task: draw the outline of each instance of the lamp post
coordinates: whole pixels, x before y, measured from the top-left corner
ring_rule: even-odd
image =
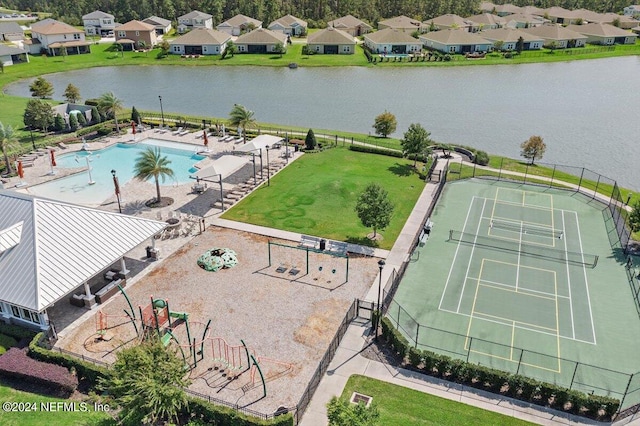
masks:
[[[122,213],[120,197],[120,190],[119,183],[118,179],[116,175],[116,171],[112,168],[111,173],[113,178],[114,186],[115,193],[117,198],[119,213]]]
[[[377,310],[375,329],[375,338],[374,336],[375,341],[378,341],[378,330],[381,317],[380,301],[381,297],[381,290],[382,272],[386,262],[382,259],[378,261],[379,271],[379,283],[378,290],[377,307],[376,312]]]
[[[270,186],[270,170],[269,151],[269,146],[267,146],[265,147],[266,151],[267,167],[267,176],[268,186]]]
[[[36,144],[35,146],[34,138],[32,130],[32,126],[30,125],[29,127],[31,140],[32,146],[35,151],[36,148]]]
[[[163,110],[162,97],[159,95],[158,97],[159,99],[161,111],[162,122],[162,126],[163,128],[165,127],[165,123]]]

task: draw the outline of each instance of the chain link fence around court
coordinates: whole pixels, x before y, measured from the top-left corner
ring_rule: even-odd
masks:
[[[513,182],[555,188],[579,193],[591,200],[600,202],[604,207],[603,211],[611,245],[622,256],[628,254],[630,248],[631,232],[629,225],[629,217],[630,213],[627,207],[630,197],[629,193],[625,199],[620,188],[615,180],[583,167],[578,167],[546,163],[526,164],[503,158],[497,166],[489,167],[466,163],[460,160],[449,161],[446,180],[451,181],[472,178],[479,178]]]

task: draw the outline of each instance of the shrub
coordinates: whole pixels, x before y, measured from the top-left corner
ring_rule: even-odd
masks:
[[[54,123],[53,127],[54,131],[59,132],[65,129],[66,128],[66,124],[63,118],[60,114],[56,114],[54,118]]]
[[[14,338],[17,340],[25,339],[25,338],[30,340],[34,337],[35,333],[34,331],[27,329],[23,327],[11,324],[7,324],[0,321],[0,333]]]
[[[476,150],[475,154],[474,163],[481,165],[485,165],[489,164],[490,158],[488,154],[484,151],[480,150]]]
[[[505,52],[503,55],[504,58],[507,59],[511,59],[513,56],[514,55],[510,52]]]
[[[86,117],[83,111],[82,113],[78,114],[77,115],[78,124],[82,126],[86,125],[87,123]]]
[[[98,135],[103,136],[109,135],[113,130],[109,125],[109,127],[102,125],[104,126],[101,126],[96,129],[98,134]]]
[[[217,406],[200,399],[192,398],[188,398],[188,410],[183,414],[193,422],[202,422],[205,424],[236,425],[241,426],[293,426],[293,418],[291,414],[283,414],[270,421],[259,420],[237,412],[227,407]]]
[[[353,144],[349,146],[349,149],[353,151],[369,153],[389,156],[394,157],[402,158],[403,156],[402,152],[398,150],[368,146],[360,145],[355,145]]]
[[[76,116],[76,114],[70,114],[69,119],[69,126],[71,130],[72,131],[76,131],[78,128],[78,120]]]
[[[4,334],[0,334],[0,355],[4,354],[7,350],[8,349],[14,346],[16,346],[17,342],[16,339],[10,336]]]
[[[446,54],[445,56],[444,54],[444,61],[448,61],[447,62],[452,60],[452,58],[450,54]]]
[[[422,362],[422,351],[419,350],[413,347],[411,347],[408,352],[408,356],[409,362],[413,367],[418,368],[418,367]]]
[[[0,372],[8,376],[34,383],[42,385],[49,388],[56,387],[68,393],[72,392],[77,388],[78,382],[77,377],[73,376],[66,368],[38,361],[27,356],[23,350],[16,348],[10,348],[0,359]]]
[[[86,99],[85,101],[85,105],[94,106],[96,106],[97,107],[99,103],[99,100],[94,98],[90,99]]]

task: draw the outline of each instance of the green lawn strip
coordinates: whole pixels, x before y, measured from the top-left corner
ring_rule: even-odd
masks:
[[[378,408],[380,413],[379,425],[390,426],[435,425],[445,426],[450,425],[492,425],[508,425],[512,426],[533,424],[526,421],[485,410],[396,385],[359,375],[351,375],[342,393],[341,397],[348,400],[354,391],[372,397]]]
[[[354,210],[357,198],[367,185],[372,182],[378,183],[389,192],[389,198],[395,205],[392,221],[388,228],[382,232],[384,240],[378,243],[381,248],[390,249],[402,228],[425,184],[413,170],[411,161],[392,157],[355,152],[342,148],[335,148],[318,153],[306,154],[271,179],[271,186],[262,186],[224,214],[223,218],[306,234],[314,235],[341,241],[348,241],[361,244],[369,243],[365,236],[372,231],[362,225]]]
[[[84,426],[98,425],[104,426],[117,424],[107,412],[95,412],[93,402],[86,402],[86,411],[82,412],[81,401],[75,401],[75,411],[69,411],[70,405],[64,410],[62,406],[54,403],[62,403],[71,404],[72,400],[49,397],[17,390],[0,383],[0,400],[4,403],[9,402],[22,403],[21,407],[27,407],[31,410],[26,412],[26,408],[19,411],[9,412],[4,408],[0,413],[0,423],[4,426],[33,426],[46,424],[50,426],[67,426],[71,425]],[[48,403],[53,407],[50,411],[45,411]],[[53,408],[58,408],[54,413]]]

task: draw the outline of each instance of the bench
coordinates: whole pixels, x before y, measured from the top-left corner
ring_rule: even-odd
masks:
[[[97,303],[101,304],[117,293],[119,290],[118,285],[125,287],[126,281],[122,279],[118,279],[110,282],[101,289],[95,293],[96,301]]]
[[[319,239],[316,237],[314,237],[302,235],[301,237],[300,246],[316,249],[319,245]]]
[[[342,255],[346,254],[348,250],[348,246],[346,242],[329,241],[328,244],[327,249],[330,251],[338,253]]]

